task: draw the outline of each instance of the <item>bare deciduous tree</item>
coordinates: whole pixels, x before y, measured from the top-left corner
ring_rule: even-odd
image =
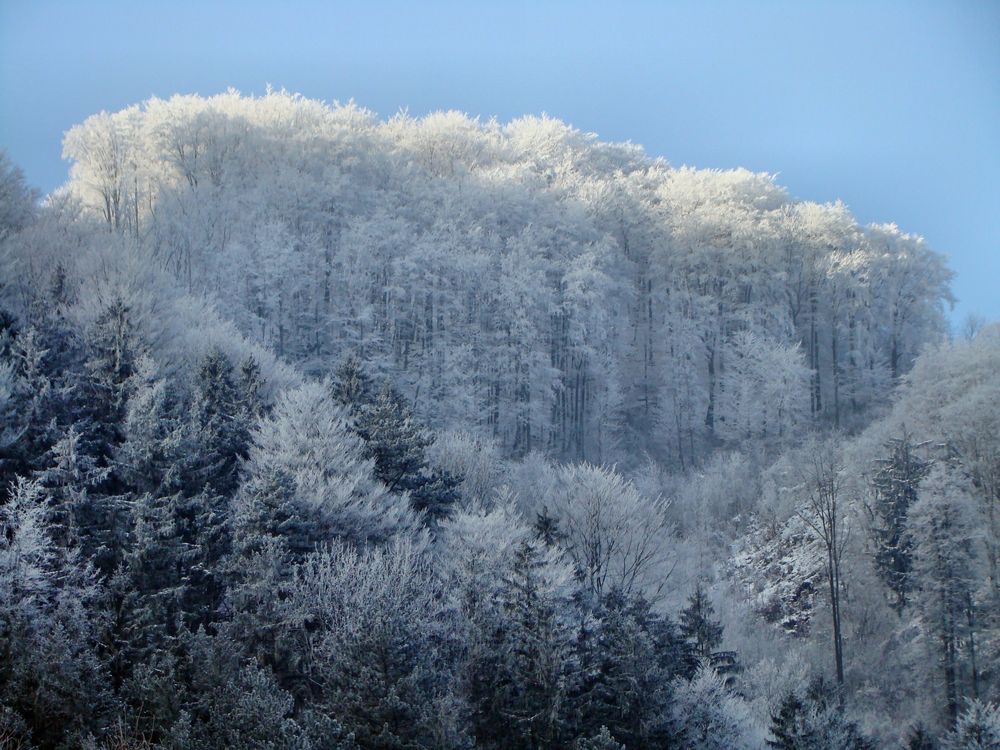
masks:
[[[841,564],[848,540],[848,535],[845,520],[847,505],[844,497],[839,452],[833,441],[815,442],[808,454],[807,462],[802,468],[802,489],[805,500],[796,513],[815,534],[822,545],[826,559],[826,570],[829,587],[837,684],[844,683],[843,637],[841,619]]]

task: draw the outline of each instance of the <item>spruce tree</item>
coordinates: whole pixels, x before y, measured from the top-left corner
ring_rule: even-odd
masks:
[[[938,746],[933,736],[927,728],[921,723],[912,729],[906,740],[906,750],[937,750]]]
[[[73,399],[76,384],[68,370],[71,363],[61,350],[69,346],[61,337],[33,325],[18,331],[16,337],[3,339],[5,380],[8,388],[6,418],[2,428],[5,446],[0,456],[0,476],[6,486],[17,474],[22,476],[47,467],[46,454],[70,424],[81,421],[82,416]]]
[[[619,591],[611,590],[583,617],[576,639],[575,649],[579,673],[568,701],[575,718],[577,732],[587,737],[605,725],[617,740],[630,748],[656,747],[668,742],[669,728],[665,718],[671,701],[670,684],[673,679],[690,673],[682,642],[669,620],[654,613],[645,599],[628,597]]]
[[[131,310],[120,297],[115,297],[101,313],[88,332],[87,341],[88,354],[86,368],[89,374],[90,392],[94,417],[107,431],[107,439],[111,441],[118,436],[118,427],[124,418],[131,382],[141,353],[131,321]]]
[[[116,580],[127,607],[128,658],[132,663],[145,662],[158,658],[158,652],[169,651],[182,623],[182,604],[189,581],[189,565],[196,552],[178,528],[177,506],[183,497],[178,493],[170,496],[141,495],[134,504],[133,542],[124,562],[125,577]]]
[[[919,484],[928,473],[929,463],[919,458],[916,453],[919,446],[914,445],[906,433],[900,438],[895,438],[886,443],[887,457],[878,459],[871,481],[873,500],[869,507],[872,536],[875,548],[874,560],[877,573],[892,593],[894,610],[900,615],[908,602],[908,596],[913,588],[911,577],[913,558],[913,543],[907,531],[909,509],[917,501]]]
[[[555,547],[565,538],[565,534],[560,530],[558,519],[551,515],[546,505],[541,511],[536,513],[536,518],[533,526],[536,536],[545,544],[550,547]]]
[[[715,617],[714,607],[699,581],[688,602],[688,606],[681,612],[679,626],[681,635],[689,649],[689,656],[695,661],[707,660],[709,667],[722,677],[726,686],[730,688],[734,687],[736,674],[741,671],[736,652],[716,650],[722,644],[723,626]]]
[[[699,581],[688,601],[688,606],[681,612],[679,624],[681,635],[690,643],[695,654],[700,658],[709,659],[722,642],[723,628],[720,622],[714,619],[714,608]]]
[[[967,701],[952,730],[946,738],[946,747],[950,750],[1000,750],[1000,705],[987,703],[975,699]]]
[[[236,489],[239,461],[246,456],[253,410],[235,382],[232,364],[224,353],[216,349],[208,353],[202,360],[197,372],[194,397],[191,411],[192,428],[199,458],[196,473],[200,486],[195,492],[203,488],[220,495],[229,495]],[[246,379],[245,386],[253,390],[255,399],[259,384],[252,366],[248,371],[241,373],[241,381]]]
[[[359,359],[353,354],[344,359],[335,372],[332,384],[332,395],[337,402],[347,407],[352,414],[356,415],[373,402],[376,395],[376,390],[372,381],[364,369]]]
[[[387,383],[372,403],[360,411],[356,419],[356,431],[365,442],[366,454],[375,460],[375,475],[391,492],[409,492],[411,506],[417,511],[423,511],[432,522],[445,518],[458,498],[458,480],[447,473],[433,470],[427,463],[425,451],[433,442],[435,436],[417,423],[408,404],[398,392]]]
[[[393,492],[408,492],[413,510],[424,512],[431,522],[436,522],[447,516],[458,499],[460,479],[445,471],[433,469],[427,461],[426,450],[434,443],[435,435],[418,423],[410,406],[400,393],[387,382],[378,391],[357,358],[352,356],[344,360],[336,372],[332,387],[334,398],[347,407],[353,419],[355,431],[365,443],[367,456],[375,460],[375,475]]]
[[[546,552],[536,540],[525,540],[514,549],[514,558],[498,592],[495,620],[482,622],[483,650],[476,649],[476,656],[468,666],[469,694],[473,712],[472,723],[477,740],[482,744],[514,749],[565,747],[572,737],[573,719],[566,700],[571,659],[571,633],[550,592],[546,592],[544,584]]]
[[[770,730],[772,738],[767,741],[768,746],[780,750],[875,750],[872,742],[862,734],[857,725],[847,717],[840,688],[832,685],[822,677],[813,680],[802,697],[792,692],[784,698],[777,712],[773,714]]]
[[[37,474],[50,499],[49,523],[50,533],[55,542],[65,547],[81,544],[80,523],[88,523],[86,516],[91,505],[90,490],[104,481],[110,470],[97,465],[97,461],[83,451],[79,434],[75,427],[71,427],[65,436],[54,445],[47,454],[48,467]],[[92,521],[87,525],[97,525]]]
[[[589,738],[581,738],[577,740],[574,746],[575,750],[625,750],[625,746],[616,741],[606,726],[602,726],[598,733]]]
[[[238,387],[243,418],[250,426],[264,414],[264,407],[262,391],[265,385],[260,366],[256,359],[251,354],[241,363],[238,381]]]
[[[767,742],[768,746],[780,750],[809,750],[816,747],[816,731],[810,724],[808,720],[807,709],[802,700],[794,693],[789,693],[782,701],[776,713],[772,714],[770,730],[772,737]]]

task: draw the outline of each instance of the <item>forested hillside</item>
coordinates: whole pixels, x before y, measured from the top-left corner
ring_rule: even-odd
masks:
[[[91,118],[68,133],[63,148],[73,170],[66,191],[90,218],[131,241],[191,292],[209,296],[244,335],[310,374],[325,374],[347,352],[355,352],[413,401],[418,414],[433,426],[476,428],[496,438],[506,454],[520,456],[537,449],[569,460],[615,461],[643,450],[678,468],[700,462],[718,443],[782,442],[804,424],[859,425],[909,367],[922,345],[941,336],[949,273],[938,255],[893,226],[859,226],[844,206],[795,202],[768,174],[673,169],[630,145],[607,144],[553,119],[528,117],[504,125],[474,121],[454,111],[416,120],[401,114],[384,123],[357,106],[332,107],[280,93],[253,100],[233,93],[211,98],[177,97]]]
[[[6,157],[0,158],[0,748],[635,748],[1000,748],[1000,326],[946,338],[950,272],[942,256],[893,225],[860,226],[844,205],[796,201],[768,174],[676,168],[630,144],[608,144],[549,117],[483,123],[455,112],[384,120],[354,105],[330,106],[280,92],[253,99],[233,92],[209,98],[179,96],[89,118],[64,136],[70,181],[42,201]]]

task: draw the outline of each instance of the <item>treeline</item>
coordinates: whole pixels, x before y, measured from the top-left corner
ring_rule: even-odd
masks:
[[[210,295],[242,332],[313,375],[325,373],[348,352],[358,352],[414,402],[417,413],[433,427],[477,428],[494,436],[508,455],[522,456],[536,449],[570,460],[626,461],[645,452],[680,469],[698,465],[718,444],[775,446],[817,424],[856,429],[886,397],[922,347],[942,335],[950,272],[922,240],[888,225],[860,227],[844,206],[794,201],[769,175],[673,168],[630,145],[607,144],[553,119],[525,117],[504,125],[444,112],[417,120],[401,114],[384,122],[357,106],[329,106],[280,92],[253,99],[231,92],[210,98],[178,96],[92,117],[66,134],[64,149],[73,171],[65,191],[95,223],[132,241],[190,290]]]

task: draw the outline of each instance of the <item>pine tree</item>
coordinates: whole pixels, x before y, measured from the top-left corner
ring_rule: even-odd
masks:
[[[575,750],[625,750],[626,746],[617,742],[606,726],[602,726],[598,733],[587,739],[582,738],[577,740],[574,746]]]
[[[426,450],[433,442],[435,436],[417,423],[407,402],[394,388],[386,384],[370,406],[361,410],[356,419],[356,430],[365,443],[366,454],[375,460],[375,475],[392,492],[408,492],[413,510],[425,513],[430,520],[436,521],[447,516],[458,497],[457,488],[459,481],[447,473],[431,470],[426,459]]]
[[[287,674],[287,655],[279,648],[278,626],[282,619],[281,602],[287,597],[295,568],[319,543],[317,527],[295,498],[294,484],[288,473],[273,469],[267,470],[252,470],[233,500],[231,519],[231,552],[222,565],[226,587],[223,606],[229,619],[222,627],[227,637],[242,646],[244,653],[271,667],[280,677]]]
[[[191,411],[192,427],[198,459],[195,469],[201,488],[190,488],[196,492],[203,488],[220,495],[229,495],[235,490],[240,459],[246,458],[252,415],[257,405],[249,403],[249,398],[256,398],[259,383],[252,365],[241,374],[241,384],[253,391],[252,396],[241,393],[234,379],[233,367],[224,353],[216,349],[208,353],[202,360],[197,372],[194,398]]]
[[[580,677],[573,683],[569,701],[579,734],[588,735],[605,725],[619,742],[630,748],[658,747],[667,742],[670,734],[667,718],[671,698],[670,683],[677,677],[690,674],[683,644],[672,622],[654,613],[647,602],[640,598],[630,598],[615,589],[602,598],[584,619],[577,633],[575,648]]]
[[[52,540],[46,518],[49,511],[48,500],[38,482],[19,478],[13,486],[10,499],[0,506],[0,704],[16,711],[40,747],[75,746],[74,737],[96,729],[112,698],[107,691],[107,678],[97,654],[102,598],[92,567],[72,548],[62,548]]]
[[[908,736],[906,742],[906,750],[937,750],[938,746],[929,730],[922,723],[914,727]]]
[[[918,486],[929,470],[929,464],[916,456],[916,447],[905,433],[901,438],[892,439],[885,446],[889,457],[876,460],[876,470],[871,480],[873,501],[868,510],[872,521],[871,532],[875,548],[875,563],[877,572],[893,594],[893,605],[900,617],[907,603],[908,596],[913,586],[911,578],[912,560],[912,541],[907,532],[907,521],[910,508],[916,501]]]
[[[800,698],[795,693],[789,693],[782,701],[776,713],[772,715],[770,731],[772,736],[767,742],[768,746],[780,750],[809,750],[814,747],[818,749],[815,729],[810,725],[806,707]]]
[[[133,664],[157,659],[160,652],[168,652],[178,634],[178,628],[182,621],[182,604],[189,581],[188,570],[195,551],[178,528],[177,505],[183,498],[179,493],[171,496],[142,495],[136,500],[133,507],[133,542],[125,559],[124,577],[116,580],[127,611],[128,645],[126,659]]]
[[[66,547],[79,545],[81,541],[79,524],[88,522],[87,516],[91,502],[88,491],[104,481],[110,470],[99,466],[96,459],[82,451],[80,436],[75,427],[71,427],[65,436],[54,445],[47,455],[48,467],[37,474],[50,499],[50,509],[49,516],[50,534],[56,543]],[[94,533],[94,527],[87,530]]]
[[[193,497],[178,496],[177,518],[181,526],[181,538],[191,553],[188,559],[187,582],[183,604],[185,618],[190,627],[206,626],[218,619],[225,592],[226,580],[223,564],[231,552],[230,499],[206,489]]]
[[[694,591],[688,601],[688,606],[681,612],[679,625],[681,635],[691,644],[695,654],[701,658],[709,659],[722,641],[723,628],[720,622],[714,619],[714,608],[704,591],[699,580]]]
[[[560,529],[558,520],[550,514],[547,505],[536,514],[534,529],[536,535],[546,546],[553,547],[557,546],[565,536]]]
[[[262,393],[265,383],[262,376],[260,365],[252,355],[246,358],[240,366],[240,372],[238,382],[238,387],[244,420],[251,425],[263,415],[264,411],[263,395]]]
[[[545,591],[545,551],[535,540],[524,540],[514,549],[511,567],[505,574],[498,595],[496,619],[481,622],[484,650],[468,666],[469,694],[473,712],[472,725],[478,741],[484,745],[510,749],[551,748],[565,746],[572,736],[573,719],[566,702],[571,654],[571,633],[550,592]]]
[[[400,492],[412,489],[420,484],[419,477],[424,464],[424,451],[431,442],[430,436],[414,421],[411,411],[402,396],[387,383],[370,406],[363,410],[357,420],[357,431],[366,444],[366,451],[375,461],[376,475],[390,491]]]
[[[128,494],[109,494],[111,485],[108,481],[111,469],[100,465],[101,459],[88,454],[80,434],[73,425],[46,455],[47,467],[36,474],[50,498],[50,513],[51,535],[58,544],[65,547],[75,547],[104,574],[109,575],[120,563],[127,544],[129,529]]]
[[[44,468],[46,453],[60,436],[72,411],[68,404],[68,387],[58,371],[58,353],[51,350],[57,342],[50,342],[42,331],[33,326],[18,331],[16,338],[5,337],[3,344],[5,351],[8,413],[3,428],[5,448],[0,455],[0,478],[5,479],[3,491],[14,477]]]
[[[689,646],[691,656],[695,661],[706,660],[710,668],[723,677],[726,687],[733,688],[735,681],[735,676],[741,669],[735,652],[716,650],[722,642],[723,630],[722,624],[715,617],[714,607],[699,581],[688,602],[688,606],[681,612],[679,626],[681,636]]]
[[[108,436],[109,441],[116,437],[118,425],[123,421],[129,393],[129,386],[141,354],[131,320],[131,310],[120,297],[115,297],[97,318],[87,336],[88,356],[86,367],[90,377],[90,389],[94,399],[93,408],[96,420],[107,430],[112,430]]]
[[[975,700],[968,700],[952,731],[945,739],[945,747],[949,750],[1000,750],[1000,706]]]
[[[356,750],[356,745],[350,741],[333,721],[326,723],[324,734],[311,738],[316,744],[311,744],[307,729],[294,718],[295,702],[292,695],[282,688],[269,668],[245,660],[240,645],[223,636],[210,636],[203,631],[182,633],[177,669],[182,695],[181,711],[170,728],[164,743],[167,747],[202,748],[287,748],[328,747],[332,750]]]
[[[366,455],[374,459],[376,476],[393,492],[408,492],[413,510],[424,512],[430,521],[436,522],[447,516],[459,496],[458,487],[461,480],[444,471],[431,468],[426,457],[426,451],[434,442],[434,434],[417,423],[410,406],[398,391],[387,382],[377,391],[357,358],[352,356],[344,360],[335,375],[332,390],[335,400],[348,408],[354,420],[354,429],[366,444]]]
[[[136,493],[167,494],[181,490],[187,480],[189,458],[186,454],[193,451],[182,417],[180,405],[168,382],[158,376],[156,363],[148,356],[142,356],[138,362],[130,391],[123,428],[123,441],[113,458],[116,471],[125,483]]]
[[[847,718],[839,688],[831,686],[824,678],[817,678],[811,683],[802,697],[790,692],[782,702],[777,713],[773,715],[770,730],[773,738],[767,741],[769,747],[785,750],[873,750],[874,746],[861,732],[855,723]]]
[[[21,400],[15,397],[18,384],[18,378],[12,350],[13,346],[14,319],[4,309],[0,307],[0,500],[4,497],[7,480],[16,473],[17,449],[20,439],[24,432],[24,428],[20,423]]]
[[[371,379],[356,356],[351,355],[345,358],[335,372],[332,385],[332,394],[335,400],[349,409],[352,414],[356,415],[374,402],[376,391]]]

